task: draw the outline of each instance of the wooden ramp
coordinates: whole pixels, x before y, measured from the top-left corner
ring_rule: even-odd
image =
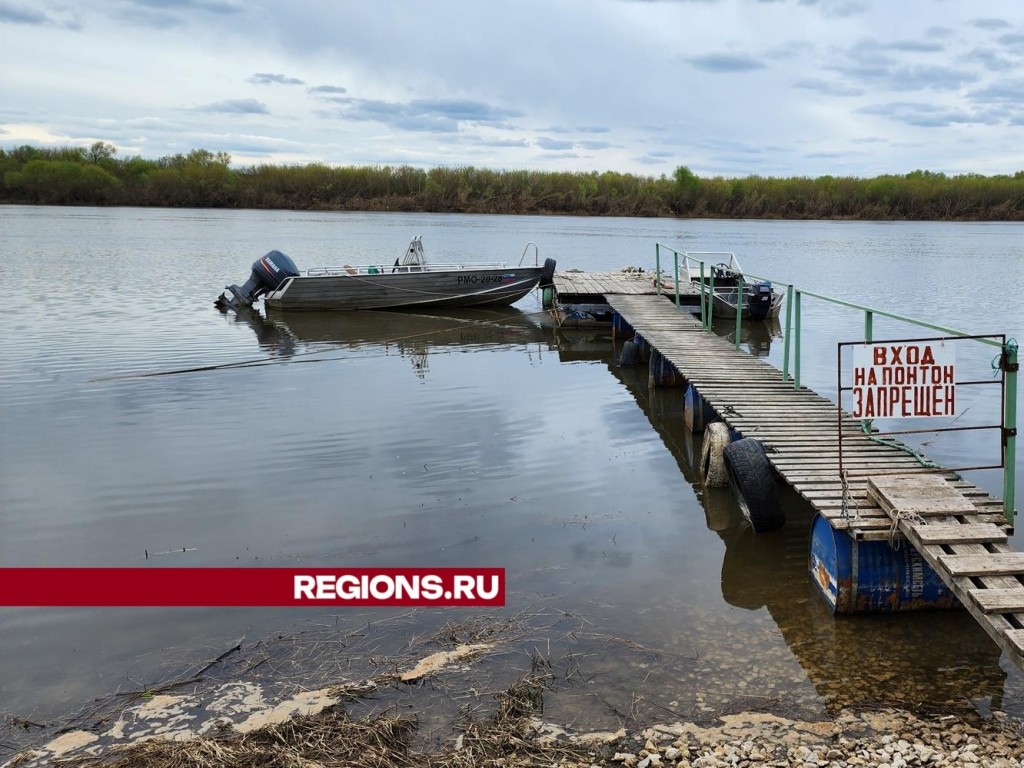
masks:
[[[1013,552],[1007,543],[1007,534],[1000,526],[984,520],[972,503],[941,477],[934,475],[886,476],[868,478],[868,497],[883,508],[905,536],[952,590],[1001,648],[1019,659],[1024,655],[1024,553]]]

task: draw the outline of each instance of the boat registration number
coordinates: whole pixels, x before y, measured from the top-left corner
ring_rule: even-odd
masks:
[[[477,284],[500,283],[509,276],[497,275],[459,275],[457,278],[457,284]]]

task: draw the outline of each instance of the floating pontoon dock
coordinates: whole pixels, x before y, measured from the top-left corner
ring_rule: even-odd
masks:
[[[1015,428],[1003,428],[1003,454],[1011,469],[1006,504],[953,472],[936,468],[916,451],[893,439],[880,439],[864,429],[862,420],[841,413],[835,403],[803,386],[764,361],[740,351],[737,344],[710,333],[700,319],[683,310],[673,288],[659,292],[648,280],[643,290],[608,274],[562,273],[555,278],[556,291],[567,290],[570,297],[591,297],[599,292],[612,311],[612,332],[619,339],[633,339],[648,367],[651,384],[691,387],[700,404],[740,436],[762,440],[772,467],[834,529],[858,543],[905,537],[1001,648],[1024,668],[1024,553],[1013,552],[1006,541],[1012,531],[1013,473]],[[1005,396],[1015,400],[1016,351],[1004,370],[1011,371]],[[871,315],[866,315],[866,336],[870,338]],[[560,292],[557,301],[568,301]]]

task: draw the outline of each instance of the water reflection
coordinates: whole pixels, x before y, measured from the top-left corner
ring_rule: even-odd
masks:
[[[778,317],[752,321],[745,320],[741,323],[740,338],[740,349],[756,357],[767,358],[771,351],[772,339],[782,339],[782,331]],[[736,335],[735,320],[716,319],[714,323],[714,330],[716,334],[730,341],[735,342]]]
[[[547,343],[551,335],[549,315],[542,312],[529,313],[510,307],[409,312],[369,311],[337,312],[286,312],[245,308],[225,314],[226,321],[248,325],[255,333],[260,349],[272,357],[296,357],[342,347],[365,349],[367,345],[381,346],[409,359],[417,376],[423,378],[429,369],[429,355],[432,350],[467,351],[472,347],[505,347]]]
[[[727,604],[745,611],[767,611],[789,649],[830,712],[846,707],[889,705],[934,711],[970,706],[986,711],[1002,708],[1007,673],[1000,665],[1000,650],[965,611],[941,611],[894,615],[834,617],[814,588],[807,574],[808,537],[814,509],[788,488],[780,488],[788,525],[776,533],[756,535],[744,520],[729,490],[702,486],[698,469],[702,438],[686,429],[683,420],[683,392],[679,389],[649,388],[645,369],[623,369],[612,363],[608,369],[628,389],[677,462],[704,509],[706,527],[718,535],[725,546],[721,566],[721,595]],[[769,650],[770,638],[752,638],[736,651],[749,654],[751,665]],[[941,642],[945,638],[956,638],[955,642]]]

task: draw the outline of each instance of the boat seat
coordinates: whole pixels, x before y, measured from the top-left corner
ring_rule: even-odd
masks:
[[[358,271],[353,267],[349,265],[345,264],[343,267],[349,275],[357,275]]]

